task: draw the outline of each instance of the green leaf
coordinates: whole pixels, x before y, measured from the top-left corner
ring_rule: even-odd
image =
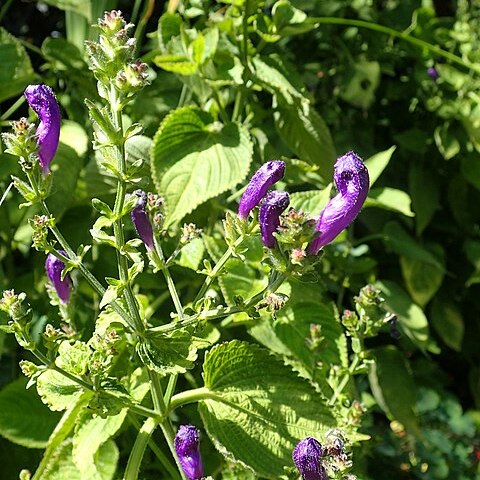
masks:
[[[92,21],[91,8],[91,0],[45,0],[45,3],[49,4],[55,7],[65,11],[69,11],[74,12],[83,16],[89,21]]]
[[[369,173],[370,183],[370,188],[375,183],[389,163],[392,156],[397,146],[393,146],[388,149],[380,152],[368,158],[365,162]]]
[[[202,239],[196,238],[183,247],[179,256],[176,262],[179,265],[191,269],[195,271],[199,268],[201,262],[204,257],[205,247]]]
[[[25,49],[18,40],[4,29],[0,26],[0,102],[12,97],[23,92],[26,86],[34,80],[35,75],[28,55]]]
[[[450,130],[450,124],[447,122],[437,127],[434,132],[434,137],[437,147],[445,160],[449,160],[455,156],[460,152],[460,143],[457,138]]]
[[[23,378],[19,378],[9,384],[0,391],[0,435],[6,438],[13,443],[29,448],[45,448],[49,437],[59,420],[59,415],[52,412],[43,404],[34,389],[26,389],[27,380]]]
[[[374,349],[372,352],[375,358],[375,362],[371,364],[369,372],[369,379],[372,392],[377,402],[382,409],[389,417],[397,420],[401,423],[412,433],[418,434],[419,431],[414,409],[416,401],[416,388],[411,374],[407,368],[404,357],[401,354],[394,346],[387,346]]]
[[[333,184],[330,183],[322,190],[296,192],[290,195],[290,206],[297,210],[301,210],[312,215],[319,215],[330,199]]]
[[[146,366],[163,376],[174,374],[184,373],[189,369],[193,368],[195,360],[197,359],[197,351],[192,341],[192,337],[186,330],[177,330],[169,334],[152,336],[137,344],[136,349],[140,359]]]
[[[72,453],[73,461],[76,466],[81,473],[82,478],[93,480],[101,480],[102,478],[99,466],[94,462],[95,456],[102,445],[114,435],[115,435],[122,425],[127,414],[127,409],[122,410],[120,414],[112,416],[106,418],[102,418],[85,409],[80,414],[76,424],[73,440],[73,449]]]
[[[456,305],[448,301],[437,298],[435,298],[432,305],[431,316],[432,324],[435,330],[447,346],[458,352],[461,351],[465,328],[463,319],[460,311]]]
[[[396,253],[404,256],[413,260],[418,260],[432,265],[443,271],[444,269],[442,264],[437,257],[421,245],[407,233],[399,223],[395,222],[388,222],[384,228],[385,239],[389,247]]]
[[[322,118],[309,102],[304,100],[293,104],[288,104],[282,100],[277,98],[277,110],[275,113],[275,125],[281,138],[286,144],[301,160],[305,160],[311,164],[318,166],[318,172],[327,183],[331,180],[333,173],[333,167],[336,157],[335,149],[331,135],[327,126]]]
[[[379,84],[381,71],[379,63],[375,61],[370,62],[362,59],[347,69],[349,73],[345,83],[341,90],[340,94],[341,98],[355,106],[365,109],[369,108],[375,98],[375,92]]]
[[[71,71],[82,76],[86,76],[84,71],[88,68],[80,50],[73,44],[62,38],[47,37],[42,44],[41,48],[43,53],[53,66],[55,70],[66,71]]]
[[[170,225],[178,222],[199,205],[233,187],[243,180],[248,173],[251,161],[253,148],[247,129],[238,123],[219,124],[210,114],[193,107],[184,107],[173,112],[165,118],[154,138],[151,163],[153,179],[158,192],[166,199],[166,226]]]
[[[368,197],[365,202],[364,207],[366,208],[371,207],[375,207],[400,213],[406,216],[412,217],[415,215],[411,210],[411,200],[409,196],[406,192],[394,188],[386,187],[378,187],[370,190]]]
[[[157,33],[160,49],[165,52],[167,48],[167,45],[171,39],[175,37],[180,35],[181,30],[182,20],[181,16],[177,13],[169,13],[167,12],[162,15],[159,20]]]
[[[52,453],[49,464],[39,477],[35,476],[35,480],[112,480],[115,474],[119,455],[118,449],[114,442],[110,440],[101,446],[94,458],[94,467],[97,471],[97,476],[93,477],[84,477],[73,462],[72,453],[72,439],[67,439]]]
[[[61,215],[68,207],[74,195],[76,185],[82,165],[82,161],[73,148],[60,142],[56,155],[51,165],[51,169],[53,173],[52,195],[46,200],[49,208],[55,216]]]
[[[436,266],[426,262],[417,259],[413,259],[405,257],[401,257],[400,262],[404,279],[408,290],[411,296],[416,303],[423,307],[430,301],[440,287],[442,283],[444,275],[444,270],[440,269]]]
[[[91,352],[90,348],[85,343],[78,341],[72,344],[68,340],[64,340],[60,344],[58,351],[58,355],[54,363],[60,368],[76,376],[81,377],[86,374],[88,363],[90,358]]]
[[[416,232],[419,237],[432,219],[439,204],[440,195],[439,184],[435,173],[428,169],[417,163],[413,163],[410,167],[409,174],[409,189],[416,218],[415,220],[416,228]]]
[[[237,340],[214,347],[206,356],[204,367],[204,375],[205,387],[210,391],[209,398],[199,403],[199,410],[207,432],[217,448],[229,459],[250,466],[259,476],[277,480],[283,473],[285,466],[291,464],[292,451],[298,441],[308,436],[318,436],[335,425],[335,421],[320,394],[266,350]]]
[[[257,272],[248,262],[233,258],[228,261],[225,268],[227,273],[219,278],[219,284],[225,299],[228,305],[235,305],[235,297],[240,296],[246,300],[262,291],[267,285],[267,280],[265,277],[261,279],[257,279]]]
[[[412,301],[408,294],[398,285],[394,282],[388,281],[378,281],[374,285],[380,289],[385,300],[387,308],[398,316],[399,324],[402,329],[415,345],[422,349],[429,349],[435,352],[436,348],[429,337],[429,329],[427,319],[422,309]]]
[[[197,72],[198,67],[196,63],[188,59],[187,55],[181,54],[165,54],[153,57],[153,63],[160,68],[169,72],[176,73],[182,75],[192,75]]]
[[[58,411],[65,410],[80,399],[84,389],[78,384],[69,379],[60,373],[51,369],[48,369],[39,376],[37,380],[37,390],[43,402],[48,405],[51,410]]]

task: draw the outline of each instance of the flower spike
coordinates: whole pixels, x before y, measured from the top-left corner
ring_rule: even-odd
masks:
[[[30,106],[38,115],[40,122],[36,131],[39,160],[44,176],[49,172],[49,166],[58,148],[60,132],[60,123],[61,119],[59,107],[53,91],[49,86],[43,85],[29,85],[24,92],[26,98]]]
[[[359,213],[368,194],[369,188],[369,176],[368,171],[361,158],[351,151],[337,159],[335,166],[334,179],[338,193],[335,197],[330,200],[320,214],[316,226],[319,236],[312,241],[308,248],[309,254],[316,255],[321,248],[332,241],[346,228],[350,225]]]
[[[276,160],[263,164],[252,177],[239,203],[238,214],[241,219],[246,219],[251,210],[259,204],[269,188],[283,177],[285,172],[285,162]]]

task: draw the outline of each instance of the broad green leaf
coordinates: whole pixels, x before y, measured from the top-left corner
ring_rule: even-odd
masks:
[[[377,402],[384,412],[392,418],[397,420],[401,423],[412,433],[419,433],[414,409],[416,401],[416,388],[411,374],[407,368],[404,357],[401,354],[394,346],[386,346],[374,349],[372,352],[375,358],[375,362],[371,364],[369,375],[370,385],[375,398]]]
[[[201,262],[204,257],[205,247],[202,239],[196,238],[183,247],[179,256],[176,262],[179,265],[191,269],[195,271],[199,268]]]
[[[296,192],[290,195],[290,206],[297,210],[301,210],[308,213],[313,216],[318,216],[328,202],[330,198],[333,185],[330,183],[322,190]]]
[[[53,66],[55,70],[75,71],[77,74],[84,75],[82,71],[88,68],[80,50],[73,44],[62,38],[47,37],[42,44],[41,48],[43,53]]]
[[[106,441],[98,450],[94,458],[94,467],[97,471],[98,475],[94,477],[85,476],[81,473],[73,462],[72,453],[72,439],[68,439],[61,443],[51,457],[49,463],[41,475],[35,475],[32,480],[112,480],[114,477],[119,456],[118,448],[112,440]]]
[[[387,308],[398,316],[399,324],[402,329],[415,345],[422,349],[429,349],[435,351],[435,347],[432,343],[429,337],[429,330],[427,318],[421,308],[413,302],[409,296],[400,286],[393,282],[389,281],[379,281],[374,285],[381,290],[382,295],[385,299]]]
[[[155,136],[152,150],[151,165],[153,178],[158,192],[165,197],[166,205],[166,226],[176,223],[202,203],[232,188],[244,179],[248,173],[251,161],[253,147],[247,129],[239,124],[231,123],[223,125],[218,122],[208,113],[193,107],[184,107],[173,112],[165,118]]]
[[[91,412],[85,409],[81,413],[77,420],[73,440],[73,449],[72,453],[73,461],[76,466],[81,473],[82,478],[93,480],[102,480],[101,472],[98,470],[99,465],[95,464],[94,459],[101,446],[114,435],[115,435],[122,425],[127,414],[127,409],[122,410],[120,414],[103,418],[96,416]]]
[[[428,303],[438,290],[442,283],[444,275],[444,270],[440,269],[436,266],[426,262],[417,259],[413,259],[401,256],[400,261],[402,272],[408,291],[415,302],[423,308]]]
[[[169,13],[167,12],[162,15],[159,20],[157,33],[159,45],[160,49],[164,52],[168,51],[167,50],[167,46],[169,42],[172,38],[180,35],[182,20],[181,16],[177,13]]]
[[[277,97],[277,109],[275,113],[275,125],[282,139],[291,150],[302,160],[304,160],[311,164],[318,166],[318,172],[327,183],[331,180],[333,173],[333,167],[336,157],[335,149],[331,135],[327,126],[322,118],[309,102],[305,100],[289,104]]]
[[[228,305],[235,305],[235,296],[241,296],[245,301],[262,291],[266,287],[268,282],[266,278],[257,279],[257,272],[249,263],[236,258],[228,260],[225,268],[227,273],[219,278],[219,284],[225,299]]]
[[[259,476],[276,479],[283,474],[284,467],[291,464],[291,453],[298,441],[308,436],[320,436],[329,428],[334,426],[335,422],[321,395],[266,350],[244,342],[233,341],[214,347],[206,356],[204,367],[204,376],[205,386],[208,390],[207,398],[199,403],[199,408],[206,430],[217,448],[229,459],[246,465],[253,469]]]
[[[295,99],[300,100],[305,100],[304,95],[304,86],[302,80],[298,77],[298,73],[287,67],[282,59],[275,55],[267,57],[254,57],[252,61],[254,68],[254,73],[259,83],[266,89],[271,92],[284,98],[287,104],[291,104]]]
[[[369,174],[370,183],[370,187],[374,186],[373,185],[380,176],[389,163],[394,152],[397,146],[393,146],[388,149],[380,152],[370,157],[365,161]]]
[[[74,149],[76,153],[79,157],[83,157],[87,153],[89,145],[89,138],[87,134],[83,128],[77,123],[73,121],[69,120],[64,120],[61,127],[60,134],[60,142]]]
[[[459,353],[461,350],[465,327],[463,319],[460,310],[453,303],[437,298],[435,298],[432,305],[431,316],[432,325],[445,344]]]
[[[12,442],[19,445],[30,448],[45,448],[49,437],[59,420],[59,415],[52,412],[43,404],[34,389],[26,389],[27,380],[23,378],[19,378],[6,386],[0,392],[0,434]]]
[[[385,226],[383,231],[385,235],[387,244],[395,253],[402,255],[413,260],[418,260],[432,265],[443,271],[444,269],[442,264],[438,258],[420,244],[407,233],[399,223],[395,222],[388,222]]]
[[[457,155],[460,151],[460,143],[457,138],[450,130],[450,124],[447,122],[437,127],[434,132],[434,137],[436,145],[443,157],[447,160],[452,158]]]
[[[419,237],[425,228],[430,222],[439,206],[439,201],[440,193],[438,180],[435,173],[425,168],[420,164],[416,163],[411,163],[409,173],[409,191],[411,196],[413,208],[415,212],[415,217],[416,232]]]
[[[152,336],[137,344],[136,349],[140,359],[146,366],[163,376],[174,374],[183,373],[192,368],[197,357],[197,351],[192,341],[192,337],[186,330],[177,330],[170,334]]]
[[[91,395],[90,392],[86,392],[76,403],[73,403],[63,415],[54,430],[49,439],[42,459],[34,475],[33,480],[38,480],[44,478],[45,473],[54,462],[54,458],[56,457],[56,451],[70,434],[74,427],[77,418],[79,414],[86,405]]]
[[[89,21],[92,21],[91,8],[91,0],[45,0],[45,3],[49,4],[55,7],[65,11],[69,11],[74,12],[83,16]]]
[[[198,65],[195,62],[190,60],[186,55],[182,54],[165,54],[153,57],[153,63],[160,68],[169,72],[176,73],[182,75],[192,75],[197,72]]]
[[[349,68],[349,74],[345,83],[341,90],[340,94],[341,98],[355,106],[365,109],[369,108],[375,98],[375,92],[379,84],[381,71],[379,63],[375,61],[369,62],[363,58]]]
[[[393,211],[403,214],[403,215],[412,217],[415,215],[411,210],[411,200],[409,196],[406,192],[394,188],[386,187],[378,187],[370,190],[368,197],[365,202],[364,207],[366,208],[371,207],[375,207]]]
[[[0,26],[0,102],[19,94],[22,93],[26,86],[34,80],[35,76],[29,57],[25,49],[18,40],[4,29]]]
[[[78,401],[83,392],[83,388],[78,384],[74,382],[55,370],[48,369],[39,376],[37,380],[37,390],[43,402],[48,405],[51,410],[56,411],[65,410]]]
[[[56,154],[50,166],[53,174],[52,194],[47,200],[47,204],[52,213],[57,217],[64,213],[71,203],[74,197],[75,190],[80,173],[83,165],[83,161],[75,149],[80,150],[83,139],[80,138],[73,146],[69,146],[61,141]],[[68,138],[69,141],[73,141],[73,138]]]
[[[480,190],[480,156],[477,152],[468,154],[462,155],[461,162],[461,170],[464,178],[472,185],[478,190]]]

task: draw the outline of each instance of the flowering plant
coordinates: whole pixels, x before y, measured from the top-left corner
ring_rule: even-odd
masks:
[[[400,374],[408,371],[394,346],[373,348],[369,339],[383,332],[396,339],[401,332],[412,333],[398,322],[378,285],[363,286],[349,276],[350,260],[360,254],[346,233],[366,203],[370,187],[379,174],[378,167],[351,151],[337,158],[328,132],[306,94],[275,56],[262,56],[262,44],[253,39],[252,28],[266,43],[311,29],[300,11],[283,0],[276,3],[271,17],[248,1],[220,9],[204,29],[188,29],[188,12],[163,14],[156,34],[159,47],[139,61],[133,26],[117,9],[106,13],[96,26],[98,39],[85,42],[94,93],[84,99],[93,136],[90,162],[81,177],[88,213],[69,231],[56,197],[66,180],[61,161],[62,137],[71,125],[60,114],[70,112],[70,105],[61,102],[60,89],[31,83],[23,93],[35,115],[17,120],[2,138],[9,154],[19,158],[19,172],[11,178],[30,217],[33,245],[45,263],[44,281],[51,305],[41,318],[29,295],[7,288],[0,302],[2,329],[14,335],[26,354],[20,365],[32,388],[52,412],[63,412],[41,445],[47,448],[36,472],[22,471],[21,479],[61,478],[71,469],[80,479],[137,479],[150,475],[165,478],[197,480],[204,478],[352,479],[362,469],[353,451],[369,438],[361,422],[372,396],[367,398],[366,372],[378,404],[383,402],[378,390],[384,363],[400,364]],[[137,118],[142,104],[163,78],[148,62],[175,75],[182,84],[180,101],[164,115],[154,136],[148,118]],[[267,94],[273,109],[272,119],[294,153],[271,152],[252,120],[252,109]],[[287,123],[293,112],[303,122],[300,135],[325,128],[325,139],[315,143],[315,155],[292,135]],[[350,300],[343,297],[351,279],[359,295]],[[400,413],[406,428],[415,432],[416,424]],[[130,442],[119,456],[117,438]],[[298,180],[307,178],[313,190],[305,191]],[[232,47],[239,54],[231,59]]]

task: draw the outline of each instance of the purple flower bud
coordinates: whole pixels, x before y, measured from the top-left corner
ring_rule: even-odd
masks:
[[[49,172],[49,166],[57,150],[59,141],[61,115],[53,90],[49,86],[43,85],[29,85],[24,92],[27,100],[30,106],[37,114],[40,120],[36,133],[37,138],[39,161],[44,175]]]
[[[349,152],[337,159],[335,166],[334,180],[339,193],[329,201],[321,213],[316,225],[316,230],[320,233],[318,237],[311,242],[308,248],[309,253],[315,255],[322,247],[331,242],[354,220],[360,211],[367,196],[369,189],[369,176],[367,168],[361,159],[353,152]]]
[[[289,196],[287,192],[273,191],[267,194],[260,208],[260,228],[262,237],[262,241],[265,246],[269,248],[274,248],[276,241],[273,233],[276,231],[280,224],[280,215],[288,206],[290,202]]]
[[[439,78],[439,74],[436,68],[434,67],[429,67],[427,70],[428,77],[429,75],[433,80],[437,80]]]
[[[258,205],[261,200],[265,195],[267,191],[271,186],[282,178],[283,178],[285,170],[285,162],[276,160],[263,164],[252,177],[239,203],[238,214],[240,218],[245,219],[253,208]]]
[[[293,452],[293,460],[302,477],[303,480],[328,480],[327,474],[321,463],[322,455],[323,453],[321,444],[314,438],[310,437],[306,437],[297,444]]]
[[[151,223],[148,215],[146,210],[147,198],[147,194],[141,190],[137,190],[133,193],[138,197],[138,200],[136,206],[132,211],[131,214],[132,221],[139,236],[146,245],[148,249],[153,250],[154,248],[153,231]]]
[[[62,281],[61,275],[65,265],[62,261],[52,254],[51,253],[47,255],[45,266],[48,277],[52,283],[62,303],[68,303],[70,299],[71,287],[71,281],[68,275],[68,273]],[[66,252],[62,250],[58,250],[62,255],[67,256]]]
[[[189,480],[200,480],[203,476],[203,467],[199,449],[199,433],[196,427],[189,425],[182,425],[179,428],[174,440],[175,448],[180,464],[185,474]]]

